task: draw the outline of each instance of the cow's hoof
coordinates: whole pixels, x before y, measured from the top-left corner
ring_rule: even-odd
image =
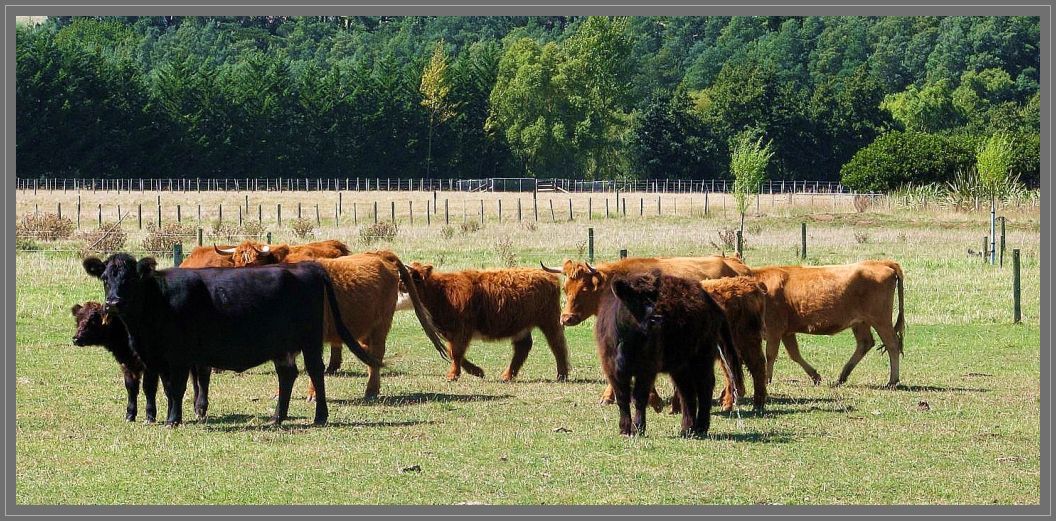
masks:
[[[316,401],[316,396],[314,393],[310,393],[305,397],[306,402],[311,403]]]
[[[453,382],[458,380],[460,376],[459,374],[450,374],[450,373],[446,376],[446,380],[449,382]]]
[[[134,422],[136,418],[136,415],[134,414],[126,414],[125,420],[127,421],[125,422]]]
[[[562,374],[558,374],[556,378],[557,383],[558,382],[567,382],[568,380],[568,375],[569,374],[566,373]]]
[[[601,405],[610,405],[614,403],[615,403],[613,399],[603,397],[599,399],[598,404]]]
[[[820,375],[818,374],[817,374],[810,375],[811,379],[812,379],[813,385],[817,386],[821,384],[822,379]]]
[[[516,375],[513,375],[508,372],[504,372],[501,376],[500,378],[502,382],[507,383],[511,382],[515,376]]]
[[[177,421],[173,421],[171,422],[166,422],[166,428],[174,429],[178,427],[180,427],[179,426],[181,422]]]
[[[899,382],[895,381],[897,382],[890,382],[884,387],[889,390],[894,390],[898,388],[899,386]]]
[[[156,422],[156,418],[151,416],[145,417],[144,424],[153,424]]]

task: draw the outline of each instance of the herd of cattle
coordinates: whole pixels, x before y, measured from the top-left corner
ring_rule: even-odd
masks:
[[[241,371],[272,361],[278,377],[278,400],[273,420],[277,424],[285,420],[297,371],[296,358],[302,353],[309,380],[308,399],[315,402],[315,424],[325,424],[328,416],[324,376],[339,370],[344,344],[368,367],[365,398],[378,397],[387,338],[396,310],[412,309],[431,343],[450,364],[446,379],[457,380],[462,370],[482,378],[485,372],[465,357],[471,339],[512,340],[513,356],[501,379],[514,380],[532,348],[532,330],[540,328],[555,358],[557,380],[566,380],[570,370],[564,329],[597,315],[594,331],[601,367],[609,383],[601,402],[619,404],[621,435],[644,434],[647,404],[659,411],[664,403],[653,386],[658,373],[668,373],[675,387],[671,412],[682,410],[682,436],[707,435],[715,382],[714,364],[719,363],[726,381],[719,402],[728,411],[745,392],[742,366],[747,366],[753,380],[753,406],[762,411],[780,342],[817,385],[822,376],[800,355],[796,333],[831,335],[851,327],[858,345],[836,380],[840,385],[875,343],[871,331],[875,329],[890,357],[890,387],[898,383],[905,324],[903,317],[903,273],[898,263],[888,260],[869,260],[847,265],[747,267],[738,257],[633,258],[597,265],[567,260],[560,269],[546,267],[436,272],[429,264],[404,264],[393,252],[384,250],[352,254],[344,244],[333,240],[301,245],[265,245],[250,241],[230,246],[199,247],[177,268],[158,270],[153,258],[136,259],[124,253],[82,261],[87,273],[103,282],[105,301],[74,305],[75,345],[102,345],[113,354],[123,370],[128,400],[125,420],[135,421],[140,384],[146,397],[146,421],[155,421],[157,384],[160,379],[168,402],[166,425],[182,423],[182,401],[189,378],[193,384],[195,417],[202,421],[207,414],[210,373],[225,370]],[[331,345],[329,364],[323,367],[323,341]],[[895,291],[899,297],[897,319],[892,323]],[[565,307],[560,304],[562,289],[558,275],[564,276]]]

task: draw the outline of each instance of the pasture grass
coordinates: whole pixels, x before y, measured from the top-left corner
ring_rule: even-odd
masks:
[[[303,402],[306,376],[297,379],[290,419],[282,429],[266,426],[277,381],[270,366],[213,376],[209,420],[174,429],[123,421],[124,391],[116,364],[101,348],[72,347],[72,303],[101,299],[101,285],[84,274],[77,255],[53,244],[16,255],[16,502],[20,504],[1036,504],[1040,503],[1040,236],[1038,211],[1023,210],[1009,221],[1008,245],[1023,250],[1023,324],[1012,325],[1010,252],[1002,269],[967,255],[987,232],[986,215],[876,208],[859,215],[850,207],[811,212],[810,207],[777,208],[747,218],[749,265],[798,263],[799,222],[808,221],[808,264],[831,264],[883,256],[897,259],[906,271],[907,342],[899,390],[887,390],[888,355],[870,352],[842,388],[829,386],[855,345],[850,331],[830,337],[799,335],[803,354],[826,380],[817,388],[781,350],[766,414],[756,417],[743,399],[739,415],[713,412],[711,437],[702,441],[677,438],[679,416],[649,411],[647,437],[628,439],[617,435],[617,409],[595,404],[603,386],[591,332],[593,320],[567,330],[573,368],[570,382],[554,383],[555,366],[541,333],[517,382],[505,385],[497,379],[512,354],[508,342],[474,343],[467,356],[487,371],[483,380],[467,375],[454,384],[444,381],[447,366],[429,345],[412,314],[398,312],[389,342],[380,400],[364,403],[365,368],[346,350],[342,372],[326,380],[331,414],[328,427],[311,427],[312,406]],[[586,226],[594,226],[598,262],[614,259],[621,247],[636,255],[697,255],[714,253],[718,230],[735,227],[736,215],[674,216],[568,222],[564,222],[539,222],[533,231],[521,223],[490,220],[479,230],[442,237],[442,223],[402,225],[395,238],[368,246],[393,248],[405,261],[431,261],[441,269],[496,266],[511,254],[521,266],[586,256]],[[320,237],[346,240],[352,249],[366,249],[355,226],[327,227],[325,220]],[[293,240],[291,233],[275,228],[275,242]],[[670,382],[660,379],[661,394],[670,396]],[[19,209],[35,204],[20,192]],[[866,243],[856,240],[854,232],[869,234]]]

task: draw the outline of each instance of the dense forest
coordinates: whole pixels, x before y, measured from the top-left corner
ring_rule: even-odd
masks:
[[[58,17],[17,29],[17,171],[19,176],[152,177],[418,177],[728,178],[729,142],[743,132],[766,139],[775,151],[767,174],[774,179],[838,180],[878,190],[904,183],[940,181],[971,165],[978,143],[997,132],[1009,135],[1016,148],[1015,174],[1031,184],[1039,181],[1039,18],[1006,17]]]

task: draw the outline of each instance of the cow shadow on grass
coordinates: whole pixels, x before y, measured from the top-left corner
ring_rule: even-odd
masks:
[[[861,384],[857,385],[849,385],[848,387],[885,391],[922,392],[973,392],[980,393],[991,392],[991,389],[983,388],[960,387],[952,386],[918,385],[899,385],[893,389],[889,388],[885,385],[869,384]]]
[[[725,433],[709,433],[706,438],[695,438],[686,441],[728,441],[748,443],[764,443],[768,444],[779,443],[789,443],[797,440],[793,431],[777,429],[760,431],[745,431]],[[674,439],[682,438],[676,435],[667,437]]]
[[[270,416],[260,416],[240,414],[233,414],[210,418],[205,424],[197,423],[205,430],[215,432],[254,432],[258,431],[300,433],[305,432],[309,429],[328,428],[374,428],[405,427],[436,424],[434,420],[367,421],[329,421],[326,425],[318,426],[311,424],[312,419],[307,416],[289,416],[280,427],[270,424]]]
[[[371,399],[360,398],[346,399],[328,399],[328,404],[345,405],[374,405],[401,406],[418,405],[428,403],[448,403],[504,400],[514,397],[509,394],[496,395],[478,394],[455,394],[431,392],[416,392],[392,395],[384,395]]]
[[[608,381],[601,378],[577,377],[579,378],[569,378],[563,381],[559,381],[555,378],[517,378],[510,382],[512,384],[523,383],[527,384],[532,383],[547,383],[562,384],[566,383],[571,384],[586,384],[607,385]]]
[[[325,378],[366,378],[368,375],[366,371],[357,369],[347,369],[343,368],[332,374],[326,374]],[[409,375],[405,371],[395,370],[383,369],[381,374],[386,377],[401,377]],[[302,376],[306,376],[303,373]]]

